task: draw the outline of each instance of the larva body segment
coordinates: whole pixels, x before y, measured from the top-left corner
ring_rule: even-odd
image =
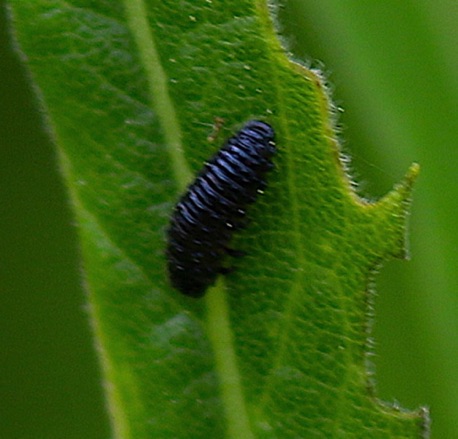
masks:
[[[234,255],[238,252],[228,247],[234,232],[244,226],[246,208],[255,201],[258,194],[265,186],[265,175],[273,166],[271,159],[276,152],[274,131],[270,125],[264,122],[254,120],[249,122],[235,135],[229,139],[225,144],[205,165],[175,207],[168,232],[167,256],[169,277],[172,285],[182,293],[194,297],[202,297],[207,288],[214,283],[218,275],[229,271],[223,264],[228,253]]]

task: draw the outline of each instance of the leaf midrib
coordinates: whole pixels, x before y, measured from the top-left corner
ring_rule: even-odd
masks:
[[[144,68],[148,86],[148,91],[151,107],[155,108],[160,124],[163,129],[165,143],[171,160],[174,176],[180,191],[184,190],[193,176],[185,159],[182,142],[182,136],[177,114],[169,92],[167,76],[162,66],[160,56],[157,50],[152,30],[147,19],[147,10],[144,0],[124,0],[127,24],[137,46],[141,62]]]
[[[167,76],[162,66],[159,54],[157,50],[152,30],[148,24],[146,4],[141,0],[124,0],[127,24],[137,45],[141,62],[145,70],[151,107],[155,109],[164,133],[164,138],[171,161],[175,179],[180,191],[184,190],[193,177],[185,158],[180,127],[176,111],[168,89]],[[237,365],[229,317],[229,310],[224,283],[220,281],[207,295],[206,303],[207,307],[207,330],[215,356],[215,364],[220,382],[220,389],[228,427],[227,433],[229,438],[238,439],[254,439],[250,426],[241,384],[240,375]]]

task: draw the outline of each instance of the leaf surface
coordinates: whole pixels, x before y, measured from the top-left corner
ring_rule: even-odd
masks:
[[[157,1],[10,1],[17,39],[37,85],[59,153],[80,228],[85,274],[94,329],[105,373],[114,429],[118,438],[185,437],[271,438],[324,437],[418,438],[425,433],[426,413],[411,413],[383,405],[376,401],[367,371],[370,348],[371,277],[384,259],[405,254],[405,224],[412,183],[418,170],[414,164],[401,184],[376,204],[358,198],[345,171],[333,125],[332,108],[320,75],[288,60],[279,45],[266,4],[249,0],[161,2]],[[278,153],[265,195],[250,210],[251,225],[235,237],[234,247],[249,254],[235,263],[236,270],[212,287],[202,301],[183,297],[169,287],[164,260],[165,232],[173,205],[192,177],[229,134],[253,117],[268,120],[277,132]],[[225,121],[220,130],[213,127],[218,117]]]

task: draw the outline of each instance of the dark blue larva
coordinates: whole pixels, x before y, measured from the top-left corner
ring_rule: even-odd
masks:
[[[228,247],[234,231],[243,227],[246,207],[255,201],[257,195],[265,186],[264,176],[273,166],[270,158],[275,154],[274,131],[269,124],[259,121],[250,121],[235,135],[229,139],[226,143],[205,166],[180,200],[175,208],[168,231],[168,242],[167,253],[169,277],[172,285],[184,294],[194,297],[202,297],[209,286],[213,284],[220,273],[227,273],[228,268],[223,265],[227,254],[236,256],[240,253]]]

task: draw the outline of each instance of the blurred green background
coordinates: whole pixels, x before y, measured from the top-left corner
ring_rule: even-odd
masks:
[[[425,404],[431,407],[434,439],[458,438],[458,272],[455,261],[455,250],[458,246],[458,231],[456,226],[458,190],[455,176],[458,163],[458,4],[455,0],[367,2],[363,1],[289,0],[279,8],[281,32],[286,46],[300,59],[325,71],[333,90],[334,101],[340,109],[338,118],[344,150],[352,157],[352,173],[362,196],[372,200],[386,193],[402,176],[412,161],[418,161],[423,168],[416,188],[410,228],[410,262],[392,261],[385,266],[375,280],[377,286],[374,363],[376,368],[378,393],[382,399],[412,409]],[[108,417],[105,413],[100,376],[85,308],[85,294],[82,288],[75,226],[58,170],[55,151],[45,129],[32,88],[7,35],[5,10],[2,6],[0,20],[0,259],[0,439],[109,438]]]

